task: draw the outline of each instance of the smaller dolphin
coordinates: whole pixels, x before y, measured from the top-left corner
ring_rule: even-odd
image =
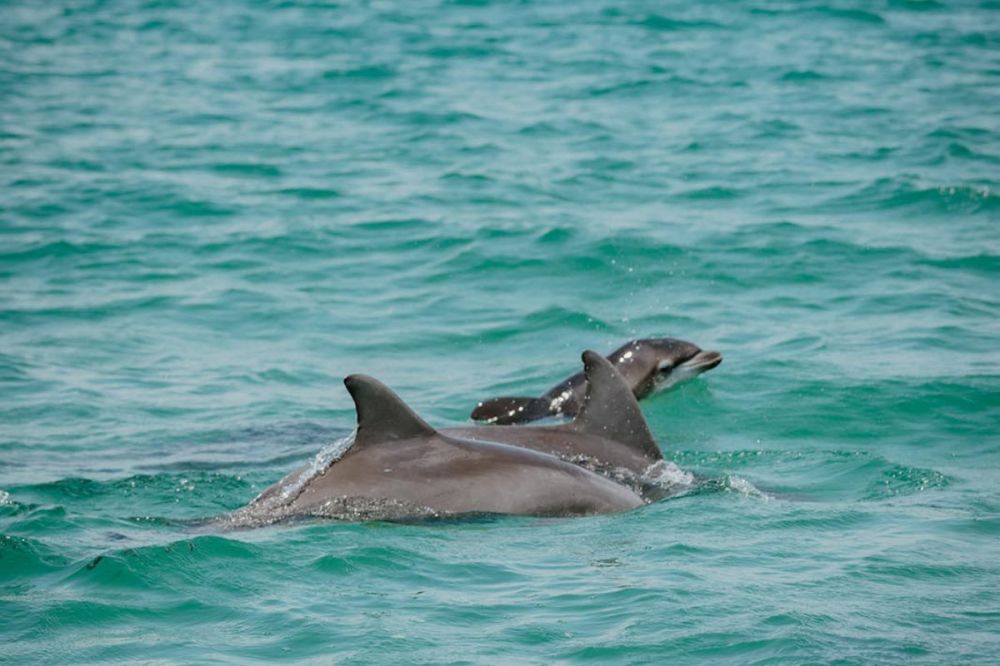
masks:
[[[465,439],[440,432],[425,422],[385,385],[365,375],[352,375],[343,380],[357,407],[357,429],[352,443],[341,456],[319,469],[300,468],[264,491],[249,504],[219,521],[230,527],[252,527],[300,517],[362,518],[395,520],[482,513],[548,516],[566,516],[619,512],[645,504],[635,492],[607,478],[549,454],[500,443]]]
[[[722,355],[715,351],[704,351],[692,343],[673,338],[633,339],[607,356],[629,386],[637,399],[641,399],[656,391],[662,390],[712,369],[721,363]],[[497,397],[480,402],[471,413],[471,419],[489,424],[504,425],[525,423],[549,417],[572,416],[578,413],[584,398],[586,383],[583,373],[578,372],[550,389],[540,397]]]

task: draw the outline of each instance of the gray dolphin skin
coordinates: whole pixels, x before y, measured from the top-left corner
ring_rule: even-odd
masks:
[[[649,338],[629,341],[607,356],[629,386],[637,399],[641,399],[658,390],[662,390],[712,369],[721,363],[722,355],[715,351],[704,351],[692,343],[674,338]],[[584,398],[586,383],[583,373],[576,373],[553,387],[540,397],[502,397],[485,400],[479,403],[470,415],[473,420],[498,425],[525,423],[549,417],[573,416],[578,413]]]
[[[580,376],[585,391],[576,417],[568,423],[548,426],[475,426],[443,429],[442,433],[467,439],[505,443],[559,456],[605,473],[626,470],[636,477],[640,477],[653,465],[663,459],[660,449],[655,442],[631,388],[612,363],[597,352],[587,351],[582,354],[584,369]]]
[[[247,505],[219,521],[231,527],[252,527],[295,518],[314,517],[396,520],[474,514],[506,514],[544,516],[568,516],[621,512],[646,503],[635,492],[603,476],[546,453],[500,443],[467,439],[435,430],[380,381],[363,375],[351,375],[344,380],[357,409],[357,427],[353,442],[343,455],[322,469],[310,471],[309,466],[296,470],[269,488]]]

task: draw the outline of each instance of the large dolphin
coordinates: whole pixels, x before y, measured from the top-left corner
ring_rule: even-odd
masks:
[[[664,389],[716,367],[722,360],[722,355],[715,351],[704,351],[692,343],[673,338],[634,339],[609,354],[607,358],[617,369],[629,386],[637,399],[641,399],[655,391]],[[539,397],[502,397],[485,400],[479,403],[470,415],[473,420],[500,425],[525,423],[549,417],[572,416],[578,413],[587,387],[583,373],[576,373],[553,387]]]
[[[635,488],[648,498],[655,499],[671,493],[669,488],[647,485],[657,474],[657,468],[666,464],[630,387],[612,363],[596,351],[585,351],[582,356],[584,369],[581,375],[585,390],[578,413],[573,420],[563,424],[542,426],[518,425],[473,426],[443,429],[442,433],[467,439],[505,443],[554,455],[612,477]]]
[[[635,492],[607,478],[549,454],[500,443],[471,440],[438,431],[424,421],[384,384],[365,375],[352,375],[343,380],[357,407],[357,428],[354,439],[344,454],[318,471],[303,466],[266,490],[246,506],[221,520],[230,527],[256,526],[293,518],[315,516],[342,518],[399,519],[484,513],[547,516],[566,516],[617,512],[637,507],[645,503]]]

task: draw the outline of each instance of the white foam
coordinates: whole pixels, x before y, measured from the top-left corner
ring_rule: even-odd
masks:
[[[771,498],[768,494],[760,490],[749,481],[741,477],[729,475],[723,480],[723,487],[726,491],[739,493],[745,497],[751,497],[764,499],[765,501]]]
[[[11,505],[14,503],[10,494],[10,493],[4,490],[0,490],[0,505]]]

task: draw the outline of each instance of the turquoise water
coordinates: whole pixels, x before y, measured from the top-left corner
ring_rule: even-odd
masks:
[[[13,663],[342,661],[352,663],[994,663],[1000,647],[1000,289],[1000,6],[995,2],[529,2],[122,2],[3,2],[0,17],[0,660]],[[227,533],[199,533],[184,522],[235,509],[354,426],[343,375],[361,371],[383,379],[436,425],[460,424],[483,396],[538,392],[576,370],[582,349],[610,350],[631,337],[677,336],[723,352],[727,360],[711,373],[642,404],[666,457],[707,480],[698,491],[620,515],[558,520],[502,518],[420,524],[312,523]]]

